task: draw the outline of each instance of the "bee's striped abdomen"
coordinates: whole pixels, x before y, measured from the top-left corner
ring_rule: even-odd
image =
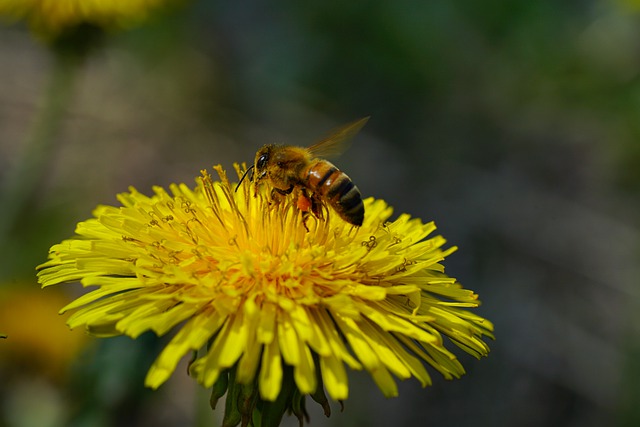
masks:
[[[320,198],[326,200],[331,207],[335,210],[342,219],[356,226],[361,226],[364,218],[364,205],[362,201],[361,194],[359,190],[347,175],[329,162],[324,160],[319,160],[311,164],[306,173],[306,186],[315,193],[319,194]]]

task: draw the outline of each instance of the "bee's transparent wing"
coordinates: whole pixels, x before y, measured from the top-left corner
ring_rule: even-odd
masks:
[[[353,138],[366,123],[370,117],[366,117],[340,127],[331,132],[329,136],[308,147],[309,152],[315,157],[333,157],[338,155],[346,149],[349,141]]]

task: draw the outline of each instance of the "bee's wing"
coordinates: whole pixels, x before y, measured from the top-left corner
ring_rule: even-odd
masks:
[[[314,157],[330,157],[335,156],[343,152],[346,148],[347,143],[353,138],[366,123],[370,117],[365,117],[336,129],[327,137],[319,141],[307,148]]]

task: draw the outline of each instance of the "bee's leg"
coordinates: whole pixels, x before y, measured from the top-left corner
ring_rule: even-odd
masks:
[[[294,187],[292,184],[288,189],[284,190],[277,188],[274,187],[273,190],[282,195],[287,195],[291,193],[293,191]]]
[[[313,204],[312,200],[304,189],[300,189],[298,193],[296,205],[301,212],[302,218],[302,223],[308,233],[309,229],[306,223],[308,218],[311,214],[312,204]]]
[[[323,204],[322,202],[315,194],[310,197],[311,207],[311,211],[318,219],[323,220],[324,220],[323,210],[322,212]]]
[[[285,190],[273,187],[270,194],[270,204],[273,202],[279,203],[284,197],[292,192],[294,188],[293,184],[292,186]]]
[[[305,189],[301,189],[298,193],[296,201],[296,205],[299,210],[303,212],[307,212],[308,213],[311,209],[312,202],[311,200],[304,190]]]
[[[307,232],[309,232],[310,231],[308,226],[307,225],[307,221],[309,217],[312,214],[308,211],[303,211],[301,212],[302,216],[302,224]]]

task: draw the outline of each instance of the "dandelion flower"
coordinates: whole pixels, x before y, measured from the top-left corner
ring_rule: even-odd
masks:
[[[346,368],[368,371],[384,396],[397,396],[396,379],[416,378],[424,387],[432,383],[425,365],[429,365],[448,379],[460,377],[465,371],[456,357],[445,345],[445,339],[478,358],[490,351],[481,337],[491,335],[492,323],[467,310],[480,305],[476,295],[445,274],[441,261],[456,248],[443,249],[445,241],[441,236],[429,237],[436,227],[404,214],[390,221],[392,210],[383,200],[364,199],[366,215],[362,227],[353,227],[329,210],[322,221],[312,216],[304,220],[292,195],[278,203],[270,203],[267,191],[256,192],[246,180],[235,192],[222,167],[216,166],[219,182],[203,171],[195,190],[184,184],[170,186],[170,193],[157,186],[150,198],[133,189],[117,197],[123,207],[98,206],[93,218],[78,224],[75,237],[51,247],[49,261],[39,266],[39,282],[44,286],[79,281],[86,287],[98,287],[60,310],[74,310],[68,321],[70,328],[85,326],[89,332],[101,336],[127,335],[134,338],[149,330],[161,336],[174,329],[178,330],[147,372],[146,385],[155,389],[168,379],[184,355],[194,352],[189,372],[203,385],[214,389],[214,401],[228,390],[227,413],[231,399],[236,416],[249,417],[252,410],[282,405],[300,417],[304,414],[304,395],[309,395],[329,410],[324,391],[334,400],[346,400],[350,392]]]
[[[87,24],[105,29],[127,27],[146,19],[149,14],[173,0],[29,0],[0,0],[0,16],[6,16],[14,19],[27,21],[36,33],[50,37],[54,37],[75,27]]]

